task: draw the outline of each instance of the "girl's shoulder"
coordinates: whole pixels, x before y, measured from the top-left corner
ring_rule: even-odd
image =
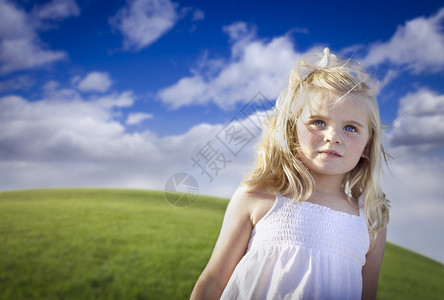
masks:
[[[276,196],[268,190],[266,186],[260,186],[252,188],[242,186],[238,188],[235,194],[244,204],[248,206],[250,214],[250,221],[254,227],[259,221],[273,206],[276,200]]]

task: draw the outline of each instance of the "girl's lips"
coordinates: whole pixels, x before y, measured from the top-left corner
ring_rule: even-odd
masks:
[[[320,153],[330,158],[334,158],[343,157],[340,154],[335,151],[330,150],[326,150],[324,151],[320,151]]]

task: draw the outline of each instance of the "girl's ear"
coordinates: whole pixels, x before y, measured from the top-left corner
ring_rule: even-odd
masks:
[[[369,145],[367,145],[364,149],[361,155],[362,158],[369,159],[368,152],[369,154]]]

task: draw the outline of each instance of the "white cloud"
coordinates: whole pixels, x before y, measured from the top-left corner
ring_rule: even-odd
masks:
[[[4,0],[0,0],[0,39],[9,39],[16,38],[25,37],[29,36],[33,34],[33,30],[28,23],[27,15],[24,11],[19,9],[13,4],[8,1]]]
[[[134,101],[134,96],[132,91],[126,91],[124,92],[118,93],[114,93],[100,97],[96,101],[98,105],[105,108],[122,107],[129,107],[133,105]]]
[[[248,24],[244,22],[235,22],[230,25],[226,26],[223,27],[223,31],[228,34],[230,39],[232,42],[245,41],[247,42],[255,38],[255,37],[257,33],[257,28],[253,25]]]
[[[106,92],[111,87],[112,83],[108,73],[104,72],[91,72],[83,79],[78,83],[78,88],[82,91],[89,91]]]
[[[44,4],[40,6],[38,5],[35,6],[32,11],[33,15],[39,19],[47,19],[58,20],[66,18],[72,16],[79,16],[80,10],[75,0],[54,0]]]
[[[407,147],[411,153],[413,148],[417,150],[431,150],[444,147],[444,95],[440,95],[426,88],[423,88],[413,93],[410,93],[400,99],[398,113],[398,118],[393,125],[394,127],[387,136],[388,143],[393,147]]]
[[[126,123],[128,125],[133,125],[138,124],[147,119],[149,119],[153,118],[153,116],[152,114],[144,113],[130,113],[128,117]]]
[[[18,90],[26,90],[30,88],[30,87],[34,85],[34,80],[30,77],[26,75],[22,75],[14,78],[8,79],[9,80],[0,81],[0,92]]]
[[[203,11],[198,9],[197,9],[193,11],[192,21],[199,21],[204,19],[205,17],[205,15]]]
[[[124,38],[124,48],[127,50],[139,50],[152,44],[173,27],[177,21],[178,17],[175,6],[168,0],[128,0],[126,6],[118,11],[116,15],[109,20],[113,28],[120,31]]]
[[[23,97],[11,95],[0,98],[0,165],[0,189],[10,189],[48,187],[82,186],[129,187],[135,188],[162,189],[168,177],[179,172],[189,172],[199,181],[201,193],[230,196],[241,179],[246,168],[253,160],[253,145],[258,138],[257,119],[243,120],[243,128],[249,132],[250,141],[234,156],[221,143],[219,138],[226,138],[223,124],[198,124],[183,134],[159,138],[149,131],[129,133],[116,114],[122,105],[131,106],[135,101],[130,91],[85,99],[74,89],[64,89],[52,80],[44,86],[44,98],[36,101],[29,101]],[[217,149],[218,153],[223,153],[229,161],[225,169],[216,172],[210,169],[215,180],[211,183],[198,167],[194,166],[191,157],[197,154],[208,141]],[[145,113],[132,113],[125,121],[128,125],[153,116]],[[229,124],[239,124],[237,120]],[[245,117],[239,113],[239,119]]]
[[[81,97],[77,90],[69,89],[59,89],[59,83],[55,81],[48,81],[42,88],[44,92],[45,98],[49,100],[60,101],[60,100],[71,101],[77,101],[81,100]]]
[[[8,73],[14,71],[38,67],[56,61],[64,59],[68,56],[64,51],[57,51],[47,50],[43,47],[32,40],[27,38],[20,38],[18,39],[5,39],[0,42],[0,61],[2,64],[0,68],[0,73]]]
[[[444,226],[444,200],[442,196],[444,192],[442,181],[444,177],[444,164],[439,158],[420,155],[413,155],[400,152],[390,148],[387,150],[394,156],[395,160],[390,160],[390,168],[391,172],[387,172],[382,178],[383,189],[387,196],[391,201],[391,217],[388,229],[388,238],[390,241],[431,257],[444,263],[444,253],[442,250],[444,246],[444,236],[439,232]]]
[[[39,12],[36,17],[26,13],[25,11],[9,1],[1,0],[0,3],[0,73],[5,74],[20,70],[40,67],[53,62],[66,59],[68,55],[63,51],[55,51],[50,49],[42,43],[37,34],[38,28],[42,26],[41,23],[42,19],[39,19],[39,15],[43,18],[48,18],[47,13],[51,11],[58,20],[73,15],[78,15],[78,11],[73,11],[73,5],[76,5],[71,1],[54,1],[47,4],[38,9]],[[61,7],[68,7],[64,10],[59,8]]]
[[[397,30],[389,41],[371,45],[368,54],[362,61],[363,64],[369,66],[378,65],[387,62],[403,67],[405,67],[415,72],[435,72],[443,69],[444,65],[444,32],[443,28],[444,14],[444,9],[441,9],[434,15],[428,18],[424,17],[419,17],[406,22],[404,26],[399,26]]]
[[[118,93],[115,92],[99,96],[96,96],[89,100],[93,105],[106,109],[116,108],[121,107],[129,107],[133,105],[135,98],[132,91],[129,90]],[[55,81],[51,81],[43,86],[45,100],[49,101],[53,101],[55,103],[66,101],[71,102],[82,102],[83,98],[77,90],[67,88],[63,89],[59,88],[59,84]]]
[[[413,93],[408,94],[399,100],[398,119],[394,124],[394,128],[384,134],[386,150],[395,159],[390,161],[390,171],[386,172],[382,179],[384,191],[392,201],[391,220],[388,233],[389,240],[444,262],[444,255],[442,250],[444,246],[444,236],[437,234],[437,230],[444,227],[444,220],[442,216],[444,212],[444,187],[442,183],[444,176],[444,165],[439,152],[444,146],[444,95],[440,95],[428,89],[423,88]]]
[[[193,71],[194,75],[180,79],[176,84],[160,90],[157,96],[162,101],[174,109],[188,105],[213,102],[223,109],[228,109],[238,102],[246,102],[259,91],[269,98],[275,98],[286,84],[290,70],[301,54],[294,51],[292,42],[288,36],[282,36],[274,38],[270,41],[258,40],[255,28],[244,23],[238,22],[224,28],[232,41],[231,56],[227,61],[213,60],[205,60],[199,64],[200,69]]]
[[[0,98],[0,119],[2,130],[0,134],[2,157],[3,163],[21,162],[42,165],[51,165],[55,168],[57,164],[64,161],[72,163],[78,161],[86,164],[90,163],[93,165],[101,161],[107,161],[113,157],[115,149],[121,147],[116,140],[120,137],[128,140],[140,138],[136,135],[130,136],[125,136],[125,127],[113,118],[114,108],[131,105],[135,100],[131,97],[131,92],[124,92],[99,98],[84,100],[73,90],[60,90],[55,83],[51,82],[45,86],[47,96],[42,100],[30,102],[19,96],[8,96]],[[39,170],[35,169],[35,176],[39,176]],[[25,184],[32,186],[33,182],[29,182]]]
[[[220,188],[214,189],[218,182],[222,183],[228,178],[236,178],[240,181],[242,174],[233,177],[232,171],[240,168],[232,162],[225,172],[220,172],[221,180],[211,185],[200,174],[200,170],[193,168],[191,158],[205,143],[211,140],[215,141],[215,135],[222,129],[222,125],[198,124],[182,135],[159,138],[150,132],[128,133],[123,125],[114,118],[116,106],[103,105],[103,97],[84,100],[75,90],[60,89],[54,81],[45,85],[45,98],[37,101],[29,101],[24,98],[12,95],[0,98],[0,153],[0,189],[12,189],[46,187],[88,186],[125,187],[155,189],[162,189],[168,177],[179,172],[190,172],[200,181],[201,193],[213,194],[223,193],[226,197],[235,189],[224,184]],[[243,163],[248,160],[240,156],[239,161]],[[109,99],[117,99],[112,95],[104,95]],[[113,104],[119,105],[117,100]]]
[[[168,104],[174,109],[178,108],[182,106],[193,104],[202,104],[208,102],[209,98],[202,96],[206,94],[211,97],[208,93],[208,86],[201,76],[197,75],[198,76],[189,77],[180,79],[175,85],[165,89],[161,90],[158,95],[160,99],[164,102]]]

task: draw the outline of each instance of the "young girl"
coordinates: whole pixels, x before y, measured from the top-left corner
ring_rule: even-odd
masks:
[[[385,155],[381,140],[381,127],[377,102],[370,78],[360,65],[349,60],[342,61],[325,49],[323,53],[316,53],[303,57],[291,73],[288,86],[278,98],[274,112],[264,124],[263,136],[258,149],[256,167],[233,196],[227,208],[221,231],[211,258],[196,284],[191,299],[322,299],[374,299],[376,295],[379,272],[384,252],[389,209],[389,204],[379,185],[379,175]]]

